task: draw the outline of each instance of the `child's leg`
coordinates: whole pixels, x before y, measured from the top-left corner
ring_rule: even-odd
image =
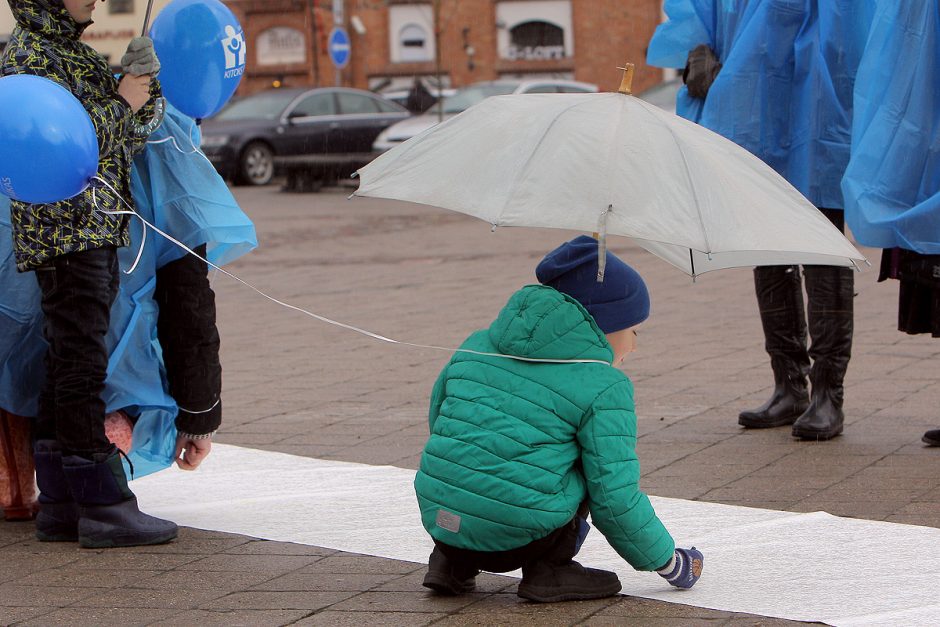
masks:
[[[49,346],[46,360],[48,381],[40,408],[39,439],[50,439],[49,424],[54,422],[56,437],[65,453],[89,456],[109,450],[110,446],[104,431],[105,404],[101,397],[107,372],[108,356],[105,340],[110,321],[110,307],[117,293],[119,282],[117,255],[113,246],[74,253],[55,258],[35,272],[42,293],[41,304],[44,315],[44,334]]]
[[[444,595],[455,595],[473,591],[475,587],[475,577],[480,571],[475,565],[473,559],[467,559],[457,552],[450,558],[441,550],[441,545],[437,543],[429,558],[428,570],[422,585]]]
[[[589,528],[585,519],[586,508],[583,504],[578,513],[569,523],[538,542],[539,546],[527,545],[535,549],[530,552],[531,557],[522,567],[523,575],[517,593],[520,597],[539,602],[549,602],[603,598],[614,595],[622,589],[616,573],[583,567],[572,559],[580,549]]]
[[[198,434],[208,433],[217,429],[221,421],[221,368],[219,358],[220,341],[216,323],[215,298],[207,277],[207,263],[189,254],[158,269],[154,299],[159,306],[158,335],[166,367],[170,394],[180,407],[176,425],[187,433]],[[206,254],[206,244],[193,249],[203,258]]]
[[[108,356],[105,338],[110,322],[110,308],[119,288],[120,275],[115,247],[110,247],[73,253],[56,258],[36,273],[42,293],[42,308],[46,318],[45,330],[54,377],[56,440],[41,440],[36,443],[37,480],[40,485],[42,506],[37,521],[37,535],[44,540],[68,540],[77,537],[82,546],[97,548],[165,543],[177,536],[177,525],[141,513],[127,482],[119,452],[107,438],[104,427],[105,405],[101,397],[107,372]]]

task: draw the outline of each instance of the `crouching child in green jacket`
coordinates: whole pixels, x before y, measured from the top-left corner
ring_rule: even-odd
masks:
[[[583,567],[574,560],[588,530],[587,513],[615,550],[637,570],[656,571],[675,587],[691,588],[701,575],[703,556],[696,549],[678,549],[638,484],[641,472],[635,450],[636,428],[632,383],[617,367],[636,347],[636,327],[649,316],[649,294],[639,273],[608,251],[603,282],[598,282],[598,242],[582,235],[547,254],[535,271],[541,285],[528,285],[514,294],[489,328],[473,333],[460,347],[472,352],[457,352],[441,373],[432,391],[429,415],[430,433],[414,483],[424,525],[435,543],[423,585],[445,595],[472,591],[479,571],[506,572],[522,568],[518,596],[540,602],[601,598],[618,593],[622,587],[615,573]],[[477,353],[505,355],[516,359]]]

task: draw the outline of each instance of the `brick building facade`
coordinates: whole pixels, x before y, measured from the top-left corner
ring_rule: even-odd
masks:
[[[473,82],[511,76],[551,76],[595,83],[603,90],[616,90],[621,74],[615,68],[627,61],[637,64],[635,90],[639,91],[662,81],[662,70],[644,65],[646,47],[662,16],[662,0],[224,0],[243,24],[249,52],[248,68],[239,93],[246,95],[277,84],[288,86],[336,84],[378,90],[408,87],[417,75],[433,86],[436,80],[439,59],[441,85],[456,88]],[[327,55],[327,39],[336,17],[350,35],[351,51],[348,66],[337,72]]]

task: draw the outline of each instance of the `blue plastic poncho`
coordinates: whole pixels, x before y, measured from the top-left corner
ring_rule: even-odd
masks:
[[[870,23],[869,0],[665,0],[665,10],[670,19],[658,28],[649,46],[648,63],[659,66],[682,68],[690,51],[699,44],[708,44],[716,53],[723,66],[704,103],[689,97],[685,89],[680,90],[676,112],[738,143],[771,166],[818,207],[843,208],[840,182],[849,158],[853,81]]]
[[[161,127],[152,135],[145,151],[135,159],[132,175],[132,192],[138,213],[191,248],[207,242],[208,259],[219,266],[233,260],[257,246],[254,228],[210,163],[194,147],[199,145],[198,126],[170,106]],[[122,274],[120,290],[111,311],[111,325],[107,339],[110,355],[104,399],[108,410],[127,409],[138,416],[130,456],[137,478],[171,465],[174,453],[176,404],[169,395],[156,329],[157,306],[152,300],[156,269],[186,253],[149,230],[138,266],[132,274]],[[12,257],[12,238],[7,197],[0,197],[0,407],[15,414],[34,416],[44,375],[43,356],[47,347],[41,333],[40,295],[33,273],[17,273]],[[131,218],[131,246],[118,251],[122,269],[130,268],[140,249],[142,226],[137,218]]]
[[[895,0],[878,0],[876,14],[855,85],[855,107],[852,154],[843,182],[846,204],[846,220],[858,241],[865,245],[884,248],[899,247],[929,255],[940,254],[940,7],[937,2],[899,2]]]

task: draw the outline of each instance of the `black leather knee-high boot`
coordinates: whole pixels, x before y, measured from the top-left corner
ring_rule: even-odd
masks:
[[[798,266],[766,266],[754,268],[755,287],[765,339],[765,348],[770,356],[775,385],[771,398],[758,408],[741,412],[739,416],[739,424],[748,428],[765,428],[790,425],[804,412],[809,403],[805,373],[809,370],[809,358],[806,347],[806,329],[801,278]]]
[[[830,266],[804,266],[808,299],[808,318],[811,343],[809,354],[813,361],[810,377],[812,387],[811,402],[806,412],[793,424],[793,435],[802,439],[827,440],[840,434],[843,429],[843,383],[851,353],[854,323],[854,274],[852,269]]]

